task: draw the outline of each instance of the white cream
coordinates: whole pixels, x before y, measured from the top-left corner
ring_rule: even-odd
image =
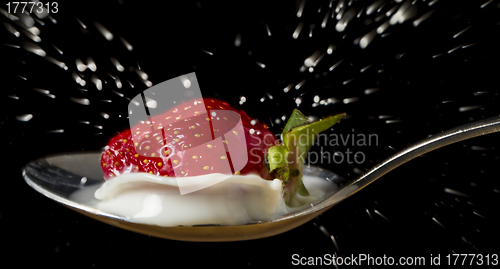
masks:
[[[101,201],[91,206],[101,211],[121,216],[132,222],[162,226],[186,226],[210,224],[229,225],[240,225],[255,221],[270,221],[286,214],[309,206],[313,203],[323,199],[337,188],[335,184],[320,178],[308,176],[303,177],[304,183],[311,196],[304,197],[297,194],[290,203],[293,207],[285,205],[282,195],[282,185],[280,180],[276,179],[272,181],[264,180],[256,175],[233,176],[219,183],[192,193],[181,195],[175,178],[161,177],[145,173],[127,173],[105,182],[95,193],[95,198]],[[189,178],[191,182],[211,180],[221,176],[221,174],[210,174],[203,176]]]

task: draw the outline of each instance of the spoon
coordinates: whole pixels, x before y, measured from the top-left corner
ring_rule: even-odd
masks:
[[[123,217],[98,210],[89,203],[83,203],[70,195],[84,187],[95,191],[104,182],[99,164],[100,152],[79,153],[49,156],[28,163],[23,170],[24,179],[32,188],[44,195],[78,212],[108,224],[139,233],[169,239],[188,241],[233,241],[254,239],[267,237],[282,233],[297,227],[314,218],[345,199],[356,193],[385,174],[418,156],[456,142],[500,131],[500,115],[492,118],[482,120],[459,126],[427,138],[397,153],[374,167],[354,181],[349,181],[327,170],[315,167],[305,167],[304,174],[320,177],[338,185],[340,190],[331,194],[326,198],[303,210],[285,215],[273,221],[255,222],[244,225],[227,226],[215,225],[206,225],[165,227],[131,222]]]

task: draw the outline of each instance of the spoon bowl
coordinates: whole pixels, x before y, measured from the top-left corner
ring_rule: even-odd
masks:
[[[187,241],[233,241],[254,239],[272,236],[292,229],[314,218],[328,209],[327,207],[309,214],[300,214],[301,211],[285,215],[276,221],[254,222],[243,225],[234,225],[230,226],[220,225],[204,225],[165,227],[131,222],[124,217],[99,210],[96,205],[98,200],[93,197],[93,193],[105,182],[103,178],[99,163],[101,152],[88,152],[86,153],[71,153],[49,156],[30,162],[23,168],[23,175],[26,182],[34,189],[44,195],[78,212],[108,224],[128,230],[156,237]],[[333,183],[340,187],[348,183],[345,179],[327,170],[312,166],[305,166],[303,174],[320,178]],[[86,193],[85,197],[81,195],[74,196],[76,192]],[[331,192],[335,192],[339,189],[335,189]],[[334,193],[329,193],[329,197]]]
[[[457,127],[425,139],[403,150],[382,162],[354,181],[349,181],[328,170],[307,165],[304,170],[304,174],[318,177],[336,184],[338,189],[329,193],[326,198],[300,211],[288,214],[271,221],[254,222],[243,225],[205,225],[166,227],[131,222],[124,217],[98,210],[94,205],[97,201],[91,194],[83,200],[72,196],[77,190],[88,189],[90,194],[101,186],[104,182],[99,162],[101,152],[78,153],[49,156],[28,163],[23,170],[24,179],[33,189],[50,198],[83,214],[103,222],[128,230],[156,237],[187,241],[233,241],[263,238],[282,233],[297,227],[314,218],[345,199],[349,197],[387,173],[399,166],[423,154],[450,144],[475,137],[500,131],[500,116],[498,116]]]

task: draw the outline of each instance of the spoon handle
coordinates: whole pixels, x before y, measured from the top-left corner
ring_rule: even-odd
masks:
[[[371,169],[353,182],[320,204],[317,210],[333,205],[352,195],[387,173],[407,162],[419,156],[429,152],[454,143],[479,136],[488,134],[500,131],[500,116],[490,118],[459,126],[427,138],[401,151],[390,157]]]

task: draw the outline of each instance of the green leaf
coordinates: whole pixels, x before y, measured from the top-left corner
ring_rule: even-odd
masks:
[[[317,134],[326,130],[335,124],[346,115],[344,113],[331,116],[316,122],[295,126],[285,133],[283,140],[288,150],[288,167],[290,171],[293,171],[292,176],[289,177],[284,188],[284,198],[286,203],[288,204],[292,196],[297,192],[304,196],[309,194],[302,181],[303,172],[302,167],[305,160],[305,156],[314,142]]]
[[[278,145],[270,148],[269,147],[268,154],[269,168],[271,172],[272,172],[278,168],[283,167],[288,167],[287,159],[288,157],[288,149],[283,145]]]
[[[342,113],[308,124],[301,125],[293,128],[285,134],[284,139],[284,143],[286,140],[286,144],[290,152],[292,152],[292,147],[297,147],[297,149],[293,150],[300,158],[304,159],[304,154],[306,154],[316,139],[316,135],[326,130],[335,124],[346,115]]]
[[[284,188],[283,198],[288,205],[290,200],[296,192],[303,196],[310,195],[302,181],[303,170],[302,169],[306,154],[314,142],[317,134],[326,130],[339,121],[345,114],[339,114],[331,116],[316,122],[310,123],[306,116],[295,108],[286,124],[282,134],[283,144],[270,147],[266,156],[266,166],[269,170],[273,178],[278,178],[282,181]]]
[[[290,172],[288,164],[288,149],[283,145],[276,145],[269,148],[267,156],[268,160],[269,170],[274,178],[278,178],[282,180],[283,184],[287,183],[290,176]]]
[[[286,142],[285,137],[287,132],[289,131],[293,128],[298,126],[303,125],[309,122],[308,118],[304,115],[297,109],[294,109],[283,130],[282,136],[283,142],[286,147]]]

